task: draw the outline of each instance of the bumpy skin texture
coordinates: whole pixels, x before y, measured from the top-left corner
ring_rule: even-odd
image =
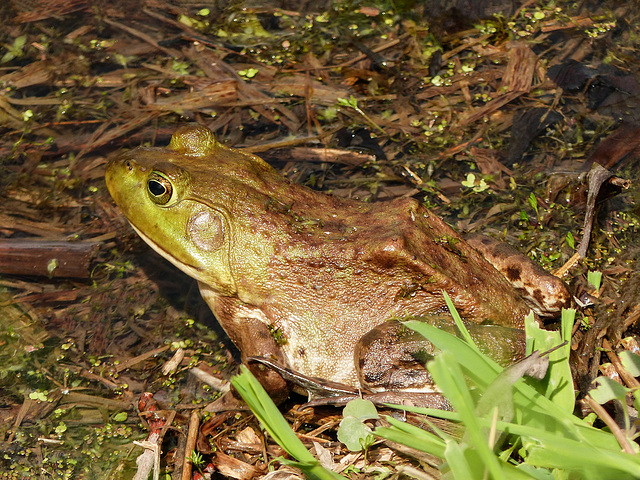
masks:
[[[571,297],[564,283],[558,278],[549,274],[539,265],[531,261],[523,261],[523,255],[511,246],[489,237],[476,234],[465,236],[465,240],[473,247],[483,254],[486,259],[502,273],[519,293],[537,315],[545,317],[556,316],[564,308],[568,307],[571,302]]]
[[[521,329],[529,309],[504,277],[452,229],[413,198],[368,204],[329,196],[290,182],[259,158],[216,142],[208,128],[191,124],[176,131],[168,148],[136,148],[111,162],[105,175],[110,193],[133,227],[155,250],[198,281],[202,295],[243,356],[268,356],[306,375],[329,379],[355,386],[360,385],[353,359],[360,338],[388,319],[447,313],[442,291],[447,291],[463,318],[470,323],[488,323]],[[276,373],[254,370],[271,394],[283,390],[284,382]]]

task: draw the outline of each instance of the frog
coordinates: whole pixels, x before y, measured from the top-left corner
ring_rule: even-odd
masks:
[[[291,387],[282,372],[248,360],[260,357],[306,377],[373,392],[433,392],[433,383],[424,363],[438,353],[433,346],[405,327],[401,320],[414,317],[455,333],[454,322],[446,304],[444,292],[449,296],[474,339],[497,361],[506,366],[525,356],[524,320],[531,310],[542,316],[553,316],[570,303],[570,295],[563,281],[548,273],[513,248],[499,248],[487,237],[467,240],[415,198],[407,197],[385,201],[365,202],[320,192],[289,180],[257,155],[224,145],[205,125],[189,124],[177,128],[167,147],[139,147],[123,152],[109,162],[105,176],[109,193],[135,231],[152,249],[198,282],[199,292],[250,369],[273,398],[279,401],[288,396]]]

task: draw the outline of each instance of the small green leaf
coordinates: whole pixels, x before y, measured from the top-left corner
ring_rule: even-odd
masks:
[[[47,401],[47,397],[46,393],[42,392],[31,392],[28,397],[32,400],[38,401],[45,402]]]
[[[469,188],[473,188],[475,183],[475,175],[472,173],[468,173],[466,179],[467,180],[462,181],[461,184],[466,187]]]
[[[23,35],[16,38],[12,45],[2,45],[8,50],[0,60],[0,63],[5,63],[10,61],[23,55],[23,48],[26,44],[27,36]]]
[[[625,350],[620,352],[619,356],[624,367],[632,376],[636,377],[640,376],[640,356],[629,351]]]
[[[593,286],[595,290],[599,290],[601,284],[602,274],[600,271],[589,271],[587,275],[587,280],[589,284]]]
[[[125,412],[121,412],[114,415],[113,420],[116,422],[124,422],[127,420],[128,416],[129,415]]]
[[[171,67],[174,72],[181,75],[188,75],[189,71],[189,64],[186,62],[181,62],[177,60],[174,59],[172,62],[172,67]]]
[[[371,429],[362,422],[365,420],[379,418],[378,413],[374,405],[371,401],[362,399],[354,399],[347,403],[343,411],[343,419],[340,423],[338,430],[338,440],[345,444],[350,451],[360,451],[369,448],[373,443],[374,439]]]
[[[373,443],[375,439],[372,433],[372,430],[360,420],[352,416],[344,417],[340,424],[338,430],[337,438],[341,442],[351,451],[360,451],[369,448]]]
[[[358,109],[358,102],[356,98],[352,95],[351,95],[349,99],[339,98],[337,100],[338,105],[351,108]]]
[[[571,249],[575,249],[575,239],[571,232],[568,232],[566,236],[566,239],[567,243]]]
[[[65,423],[64,422],[60,422],[58,426],[55,429],[55,433],[58,435],[60,435],[64,433],[67,429],[67,427]]]
[[[178,21],[188,27],[192,27],[194,23],[192,19],[185,15],[181,14],[178,17]]]
[[[204,462],[204,458],[202,454],[201,454],[195,450],[192,450],[190,459],[193,464],[194,465],[199,468],[203,466]]]
[[[533,192],[532,192],[529,197],[528,200],[530,205],[536,213],[536,216],[539,217],[539,213],[538,209],[537,198]]]
[[[259,71],[258,69],[254,68],[250,68],[238,71],[239,75],[249,79],[255,77]]]
[[[473,188],[474,192],[479,193],[484,191],[488,189],[490,187],[489,186],[484,179],[481,179],[478,184]]]
[[[15,49],[20,50],[24,47],[26,43],[27,37],[26,35],[23,35],[18,37],[14,40],[13,47]]]
[[[371,401],[363,399],[355,399],[348,402],[343,410],[343,417],[351,416],[361,420],[376,419],[380,418],[374,405]]]
[[[56,269],[58,268],[58,260],[54,258],[50,259],[47,263],[47,272],[49,277],[51,277]]]
[[[625,397],[629,389],[608,377],[602,376],[596,379],[598,387],[589,391],[589,393],[596,402],[603,404],[613,399],[617,399],[623,402],[625,401]]]

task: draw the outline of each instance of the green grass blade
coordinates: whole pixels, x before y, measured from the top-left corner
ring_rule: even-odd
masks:
[[[404,322],[405,325],[421,334],[436,346],[442,352],[446,351],[455,352],[456,361],[465,368],[465,372],[475,384],[487,386],[498,374],[502,369],[499,365],[469,345],[468,343],[454,335],[425,322],[414,320]]]
[[[396,443],[402,444],[423,452],[431,454],[440,458],[444,457],[444,442],[440,439],[435,438],[427,439],[421,436],[415,437],[395,429],[387,427],[379,427],[374,430],[375,435]]]
[[[480,475],[473,473],[473,470],[478,468],[479,465],[476,461],[473,469],[469,461],[466,457],[463,448],[459,443],[452,441],[448,441],[446,447],[445,458],[447,462],[447,466],[451,471],[455,479],[467,479],[471,480],[476,479],[480,480],[484,477],[484,472]]]
[[[538,431],[529,437],[529,441],[524,442],[527,453],[525,462],[531,465],[549,468],[559,468],[584,474],[597,472],[596,478],[606,479],[640,478],[640,457],[619,451],[615,452],[597,447],[578,440],[568,439],[556,434],[551,434],[547,432]]]
[[[440,430],[437,434],[425,430],[421,428],[396,419],[387,415],[385,418],[390,425],[389,427],[377,427],[373,433],[381,437],[401,444],[410,446],[418,450],[429,453],[441,458],[444,456],[445,448],[445,440],[449,440],[452,438]]]
[[[465,381],[465,377],[456,360],[455,356],[449,351],[443,351],[432,361],[428,363],[427,367],[431,373],[436,383],[458,413],[466,429],[465,434],[468,438],[469,443],[478,457],[483,468],[487,469],[494,480],[500,480],[506,478],[498,460],[488,442],[487,436],[484,430],[479,424],[474,403]]]
[[[443,290],[442,292],[447,306],[461,335],[463,340],[467,342],[467,344],[471,346],[476,350],[479,350],[475,343],[468,330],[464,324],[451,299],[447,292]]]
[[[518,380],[513,387],[513,397],[515,410],[522,417],[520,421],[530,425],[543,426],[552,430],[564,430],[563,434],[569,437],[574,438],[615,451],[619,450],[619,446],[614,437],[608,433],[592,427],[557,404],[545,397],[534,388],[522,380]],[[464,373],[469,380],[483,391],[495,380],[502,368],[490,359],[475,350],[456,336],[420,321],[410,321],[405,324],[423,335],[440,350],[455,352],[455,360],[462,366]],[[436,411],[429,411],[429,415],[442,418],[451,418],[451,412],[443,412],[443,417]]]
[[[559,407],[568,412],[573,412],[575,401],[573,383],[569,361],[571,334],[576,311],[572,309],[566,309],[562,311],[561,332],[545,330],[539,327],[532,314],[528,316],[525,322],[527,341],[527,353],[537,350],[543,352],[555,348],[566,340],[567,344],[549,353],[549,368],[545,379],[538,383],[540,392],[547,398],[556,403]]]
[[[231,383],[249,406],[267,432],[291,457],[295,458],[297,462],[286,462],[299,468],[310,478],[320,480],[327,480],[346,479],[340,475],[323,468],[315,457],[311,454],[292,430],[287,422],[264,389],[246,366],[242,365],[240,374],[233,377]]]
[[[428,366],[437,385],[457,411],[451,412],[403,406],[403,409],[432,416],[461,422],[466,429],[465,435],[457,444],[453,438],[446,438],[443,471],[450,467],[449,476],[458,479],[467,478],[552,479],[582,478],[586,480],[640,478],[640,455],[632,455],[622,452],[614,436],[609,432],[593,427],[572,414],[573,390],[568,368],[568,345],[556,350],[556,356],[550,358],[552,368],[546,378],[554,380],[541,386],[531,379],[523,380],[517,370],[513,371],[512,379],[504,378],[501,367],[456,336],[426,323],[413,321],[405,323],[423,335],[441,351]],[[495,420],[489,418],[489,412],[494,409],[475,410],[465,380],[485,396],[488,388],[493,395],[487,402],[501,408],[497,399],[501,392],[513,400],[514,421],[497,420],[496,431],[507,433],[502,438],[511,442],[512,447],[522,444],[520,451],[525,462],[522,467],[515,467],[496,456],[486,441],[487,431]],[[559,345],[562,340],[559,334],[542,331],[533,333],[535,349],[546,350]],[[425,444],[425,450],[439,456],[443,442],[433,434]],[[573,319],[572,312],[563,316],[562,330],[564,338],[570,335]],[[411,439],[420,439],[422,435],[397,427],[396,432],[411,434]]]

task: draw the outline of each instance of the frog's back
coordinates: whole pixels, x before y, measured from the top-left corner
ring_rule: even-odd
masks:
[[[478,323],[486,322],[521,328],[529,309],[512,286],[482,255],[463,240],[452,228],[414,199],[397,199],[392,201],[368,204],[338,200],[341,208],[336,210],[321,202],[303,207],[295,202],[286,213],[290,218],[305,219],[277,241],[276,253],[270,263],[270,270],[291,284],[286,289],[296,293],[296,298],[318,309],[333,311],[341,315],[350,310],[354,317],[360,316],[369,327],[387,320],[391,316],[398,317],[448,312],[442,293],[446,291],[465,320]],[[333,197],[324,196],[327,203]]]
[[[404,297],[398,299],[396,310],[399,314],[405,308],[422,313],[439,313],[448,311],[441,292],[446,291],[463,318],[478,323],[486,322],[521,328],[529,309],[507,279],[501,274],[447,224],[414,199],[399,199],[391,202],[374,204],[372,213],[374,217],[387,215],[393,224],[393,228],[378,228],[371,252],[371,262],[396,269],[400,275],[404,275],[413,280]]]

